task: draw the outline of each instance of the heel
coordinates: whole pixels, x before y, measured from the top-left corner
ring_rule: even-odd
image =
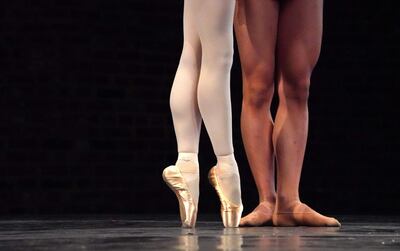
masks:
[[[215,168],[216,167],[214,167],[210,169],[208,177],[209,179],[210,184],[213,186],[217,193],[219,197],[221,204],[221,210],[220,208],[221,216],[222,220],[225,227],[238,227],[239,225],[243,209],[243,208],[242,204],[238,205],[235,204],[230,201],[223,193],[220,184],[218,183],[218,179],[216,175]]]
[[[162,174],[163,179],[169,187],[175,194],[178,200],[179,204],[181,223],[182,221],[182,227],[191,228],[195,227],[197,216],[197,201],[194,200],[188,188],[186,183],[179,170],[179,169],[174,166],[170,166],[165,168]]]

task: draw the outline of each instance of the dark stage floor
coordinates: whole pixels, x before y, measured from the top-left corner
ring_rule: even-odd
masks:
[[[0,219],[0,250],[55,250],[59,251],[68,250],[108,250],[112,251],[127,250],[249,250],[388,250],[400,250],[400,217],[360,217],[346,216],[338,217],[342,222],[343,226],[339,229],[333,228],[309,228],[305,227],[289,228],[264,227],[252,228],[224,229],[214,216],[200,217],[195,230],[180,229],[177,216],[122,216],[62,216],[4,218]]]

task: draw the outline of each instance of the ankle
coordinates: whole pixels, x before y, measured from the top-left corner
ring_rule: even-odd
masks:
[[[277,196],[276,205],[276,210],[277,212],[290,211],[297,205],[301,203],[301,202],[298,196],[279,195]]]
[[[179,152],[178,154],[178,158],[175,164],[178,169],[183,173],[190,173],[199,175],[199,171],[198,154],[196,153],[183,152]]]
[[[198,158],[198,153],[190,152],[179,152],[178,155],[177,162],[176,160],[176,165],[178,165],[180,163],[190,162],[193,163],[198,166],[199,165]]]
[[[217,164],[216,169],[219,175],[231,175],[235,174],[239,175],[239,172],[236,160],[235,159],[234,154],[228,154],[230,155],[217,156]]]
[[[264,196],[260,196],[259,200],[259,204],[274,205],[275,205],[276,201],[276,194],[272,194],[270,195]]]

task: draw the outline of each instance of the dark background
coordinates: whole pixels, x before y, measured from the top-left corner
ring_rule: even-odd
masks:
[[[157,1],[141,0],[115,0],[23,1],[1,1],[0,12],[0,214],[97,213],[177,213],[177,203],[174,195],[161,180],[162,169],[176,161],[176,144],[168,102],[170,89],[178,62],[182,43],[182,0]],[[397,120],[399,115],[399,25],[396,19],[398,11],[394,6],[395,1],[358,1],[337,0],[325,2],[323,47],[319,63],[313,74],[310,102],[310,134],[301,185],[302,200],[324,213],[345,214],[392,214],[400,211],[399,159],[399,137]],[[232,71],[232,101],[235,150],[241,173],[245,214],[256,205],[258,196],[250,172],[240,137],[239,120],[241,101],[241,75],[237,51]],[[201,182],[200,213],[218,213],[219,203],[206,178],[207,171],[216,162],[208,138],[203,130],[200,149]]]

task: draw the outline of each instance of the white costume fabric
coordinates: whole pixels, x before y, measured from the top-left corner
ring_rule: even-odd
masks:
[[[230,73],[233,57],[233,19],[236,0],[184,0],[184,38],[183,49],[178,68],[171,91],[170,104],[178,147],[179,156],[176,165],[179,169],[179,161],[193,161],[198,168],[197,156],[202,118],[209,135],[217,160],[216,173],[221,177],[221,181],[224,192],[234,203],[241,203],[239,175],[238,168],[233,153],[231,108],[230,89]],[[183,176],[187,181],[199,176],[197,170],[181,170]],[[198,187],[190,190],[197,189],[194,194],[198,194]]]

